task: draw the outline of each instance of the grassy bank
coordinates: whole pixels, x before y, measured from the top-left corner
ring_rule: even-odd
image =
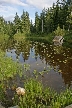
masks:
[[[52,41],[54,37],[54,33],[46,34],[41,33],[43,34],[34,34],[36,33],[30,34],[23,34],[25,33],[20,34],[22,33],[18,33],[14,35],[14,39],[17,40],[25,39],[29,40],[38,41],[46,41],[50,43],[52,43]]]
[[[15,75],[19,74],[21,77],[22,72],[21,74],[22,70],[21,72],[21,67],[17,62],[13,61],[12,60],[12,59],[5,56],[5,53],[0,50],[0,101],[7,101],[5,99],[6,89],[9,88],[8,84],[8,80],[12,79],[12,77],[13,79]]]
[[[49,43],[53,43],[53,41],[52,41],[54,38],[55,34],[54,33],[44,34],[46,33],[38,34],[34,34],[36,33],[30,34],[19,33],[14,35],[14,39],[18,40],[25,39],[34,40],[38,41],[41,40],[45,40],[49,42]],[[65,31],[64,40],[65,43],[72,43],[72,31],[68,32],[69,31]]]
[[[16,40],[19,40],[26,39],[39,41],[40,40],[45,40],[49,42],[49,43],[53,43],[53,41],[51,40],[53,40],[55,35],[53,31],[53,33],[46,34],[44,33],[37,34],[36,32],[36,34],[34,33],[30,34],[32,33],[29,34],[23,33],[18,32],[20,33],[17,33],[13,36],[11,37],[5,34],[1,33],[0,34],[0,42],[8,39],[13,38]],[[65,31],[64,40],[64,41],[67,45],[67,43],[72,43],[72,31],[67,32],[69,31]]]

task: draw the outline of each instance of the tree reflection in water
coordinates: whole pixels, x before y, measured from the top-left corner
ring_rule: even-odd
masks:
[[[44,67],[47,69],[48,69],[47,67],[49,66],[53,68],[50,70],[55,70],[53,71],[58,72],[61,74],[59,76],[57,72],[56,74],[55,72],[55,76],[54,76],[53,80],[57,77],[56,75],[58,75],[58,77],[61,77],[62,75],[61,83],[63,83],[62,86],[63,84],[68,85],[69,88],[72,84],[72,49],[61,46],[50,45],[49,43],[45,43],[44,41],[44,43],[39,41],[40,42],[35,41],[23,40],[21,41],[11,40],[2,44],[0,44],[0,48],[4,51],[6,51],[6,55],[8,56],[12,56],[12,58],[16,60],[16,59],[20,60],[18,61],[24,63],[29,63],[31,66],[31,71],[35,70],[34,69],[34,68],[39,71],[41,71],[45,68]],[[45,75],[47,74],[44,75],[48,76],[50,74]],[[58,83],[57,87],[59,85]],[[48,80],[50,80],[49,78]]]

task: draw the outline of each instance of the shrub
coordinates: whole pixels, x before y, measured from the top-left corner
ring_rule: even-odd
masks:
[[[24,87],[26,92],[24,96],[22,95],[20,96],[16,94],[14,98],[14,102],[15,106],[17,103],[19,107],[22,108],[45,108],[49,106],[51,102],[51,101],[54,97],[55,96],[55,92],[54,92],[49,88],[44,89],[44,88],[41,83],[37,81],[34,79],[29,79],[29,80],[25,82]]]
[[[66,91],[59,93],[61,94],[58,94],[56,98],[52,100],[52,108],[65,108],[65,106],[67,106],[71,104],[72,104],[72,90],[69,89],[65,90]]]
[[[55,35],[58,36],[64,36],[65,35],[65,31],[59,27],[59,26],[58,24],[57,30],[54,31]]]
[[[15,74],[16,76],[17,73],[21,75],[22,74],[21,71],[21,65],[20,65],[16,62],[12,61],[12,58],[9,58],[5,56],[4,51],[3,53],[0,49],[0,81],[7,80],[9,78],[13,78]]]
[[[32,79],[27,80],[24,85],[24,87],[25,91],[26,91],[24,95],[19,95],[15,94],[13,102],[14,102],[14,105],[18,105],[19,107],[20,108],[48,108],[50,105],[50,108],[65,108],[65,106],[72,104],[72,90],[70,89],[65,90],[67,91],[62,92],[59,94],[58,94],[49,88],[44,88],[41,83],[36,80],[32,78]]]

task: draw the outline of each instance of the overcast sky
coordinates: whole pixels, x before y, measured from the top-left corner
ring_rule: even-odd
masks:
[[[9,21],[8,20],[12,21],[14,17],[16,12],[17,12],[19,16],[22,15],[23,9],[29,13],[30,20],[31,19],[32,19],[34,23],[35,12],[37,11],[39,15],[39,12],[40,14],[42,10],[45,6],[45,8],[51,7],[54,2],[55,4],[57,0],[0,0],[0,16],[2,16],[6,19],[5,20]]]

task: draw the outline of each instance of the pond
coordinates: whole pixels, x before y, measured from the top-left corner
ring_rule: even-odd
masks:
[[[50,87],[55,90],[59,92],[62,90],[66,89],[67,88],[72,87],[72,48],[66,47],[65,45],[63,46],[56,46],[52,44],[51,44],[44,40],[45,41],[41,40],[23,40],[19,41],[13,40],[9,40],[8,42],[1,44],[0,43],[0,48],[6,52],[6,56],[11,57],[12,57],[12,59],[16,61],[16,60],[22,64],[28,64],[30,68],[30,69],[27,74],[29,77],[34,75],[34,72],[37,70],[38,75],[39,73],[38,80],[42,81],[43,85],[46,86]],[[20,83],[18,79],[17,82],[19,82]]]

